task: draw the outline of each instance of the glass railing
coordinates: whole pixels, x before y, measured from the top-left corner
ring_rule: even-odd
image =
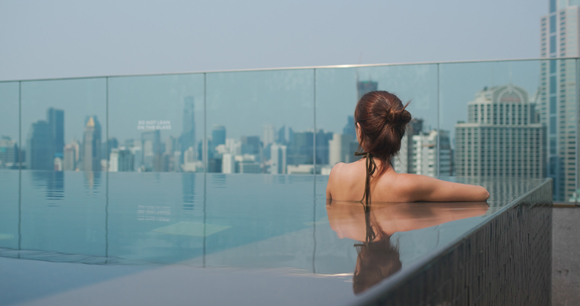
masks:
[[[393,161],[396,171],[436,176],[554,178],[554,200],[575,202],[578,197],[578,149],[579,62],[577,58],[551,59],[328,67],[191,73],[156,75],[10,81],[0,82],[0,169],[5,170],[46,170],[44,174],[35,173],[36,179],[50,183],[62,181],[59,177],[68,171],[85,171],[85,184],[103,184],[103,180],[131,180],[130,176],[116,175],[115,172],[150,172],[255,173],[275,175],[327,175],[335,163],[353,161],[357,146],[353,115],[357,100],[365,93],[374,90],[385,90],[395,93],[403,102],[411,101],[408,108],[414,119],[403,141],[401,152]],[[14,184],[15,195],[5,194],[1,197],[24,197],[28,191],[18,189],[18,176],[3,170],[0,176],[4,186]],[[84,192],[85,197],[98,197]]]

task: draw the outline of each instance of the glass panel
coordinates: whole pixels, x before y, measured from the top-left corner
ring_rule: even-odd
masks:
[[[19,134],[19,82],[4,82],[0,84],[0,105],[2,105],[0,112],[0,220],[0,247],[12,248],[14,249],[18,248],[18,240],[19,236],[18,227],[19,195],[19,153],[20,149]]]
[[[300,243],[308,246],[304,253],[313,254],[313,234],[310,228],[313,218],[313,173],[320,171],[314,164],[314,70],[287,70],[282,71],[268,71],[213,73],[207,75],[207,124],[208,144],[207,159],[208,163],[207,188],[207,227],[224,230],[207,236],[207,252],[206,265],[211,266],[271,266],[296,256],[291,246]],[[288,231],[301,233],[284,240],[268,239],[269,243],[276,245],[277,252],[267,253],[265,248],[255,242],[276,236]],[[289,211],[272,204],[280,201],[292,203],[295,218],[291,220],[287,218]],[[293,267],[310,270],[312,266],[311,257],[307,260],[300,259],[289,264]],[[260,206],[260,214],[244,209],[247,203],[257,203],[256,199],[265,204]],[[261,255],[274,259],[266,262],[259,260]]]
[[[464,63],[440,64],[440,86],[441,99],[440,120],[442,128],[452,130],[451,136],[454,153],[454,171],[457,176],[519,177],[540,178],[548,174],[548,151],[546,145],[548,124],[557,118],[550,119],[549,111],[556,107],[549,102],[554,102],[554,97],[550,98],[550,92],[557,93],[555,81],[546,83],[540,76],[540,69],[547,64],[541,61],[504,61],[500,62]],[[475,107],[483,109],[478,122],[468,116],[468,107]],[[567,89],[575,98],[575,85]]]
[[[439,166],[442,175],[449,175],[449,164],[448,155],[440,163],[436,163],[436,148],[438,133],[447,138],[448,131],[437,132],[437,65],[401,65],[399,66],[388,66],[340,69],[342,68],[324,69],[317,69],[317,76],[316,117],[317,127],[326,137],[325,141],[328,151],[326,159],[321,158],[323,174],[329,174],[333,165],[339,162],[351,162],[355,160],[354,153],[358,146],[356,139],[354,117],[354,110],[359,98],[367,92],[375,90],[385,90],[397,95],[404,104],[410,101],[408,108],[414,119],[410,124],[405,136],[402,141],[400,153],[393,159],[393,165],[398,172],[413,173],[435,176]],[[417,161],[428,158],[430,162],[421,164]],[[424,147],[428,149],[418,150]]]
[[[168,262],[196,258],[191,264],[202,265],[203,237],[199,229],[203,228],[204,204],[204,167],[201,156],[201,147],[204,136],[204,74],[184,74],[180,75],[117,77],[109,78],[109,151],[109,255],[124,259],[146,259],[141,255],[154,256],[158,261]],[[121,221],[129,215],[137,220],[131,224]],[[164,246],[162,251],[158,246],[161,242]],[[139,192],[128,192],[128,190],[139,190]]]
[[[106,132],[106,81],[103,77],[92,79],[81,79],[22,82],[22,138],[27,140],[24,149],[24,165],[26,169],[22,171],[22,190],[21,245],[22,249],[40,249],[53,252],[72,253],[100,256],[105,255],[105,212],[106,198],[105,177],[102,171],[106,165],[103,151]]]
[[[259,173],[282,174],[309,174],[319,171],[314,169],[314,161],[313,74],[313,70],[282,70],[280,71],[268,71],[211,73],[207,75],[207,121],[208,149],[207,153],[208,173]]]

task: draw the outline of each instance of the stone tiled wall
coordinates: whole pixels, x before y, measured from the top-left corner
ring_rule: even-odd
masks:
[[[372,305],[551,305],[551,295],[552,197],[551,182],[547,181],[542,186],[472,233],[441,256],[437,257],[425,267],[370,303]]]

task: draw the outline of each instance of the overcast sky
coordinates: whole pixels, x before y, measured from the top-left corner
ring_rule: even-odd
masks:
[[[31,1],[1,0],[0,5],[0,80],[152,73],[327,65],[494,59],[534,58],[539,56],[540,17],[548,11],[548,0],[497,0],[475,1],[456,0],[374,1],[273,1],[257,0],[235,1],[61,1]]]

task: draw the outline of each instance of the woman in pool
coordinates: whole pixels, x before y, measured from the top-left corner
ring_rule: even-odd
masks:
[[[326,194],[328,200],[351,201],[364,201],[368,204],[372,195],[373,200],[380,202],[449,201],[484,201],[488,199],[489,193],[484,187],[448,182],[421,175],[397,173],[391,163],[391,159],[398,153],[407,125],[412,119],[411,115],[406,109],[408,103],[404,106],[398,97],[386,91],[373,91],[364,95],[357,104],[354,115],[359,149],[365,152],[355,154],[364,157],[360,160],[349,164],[341,163],[336,164],[331,171],[328,182]]]

